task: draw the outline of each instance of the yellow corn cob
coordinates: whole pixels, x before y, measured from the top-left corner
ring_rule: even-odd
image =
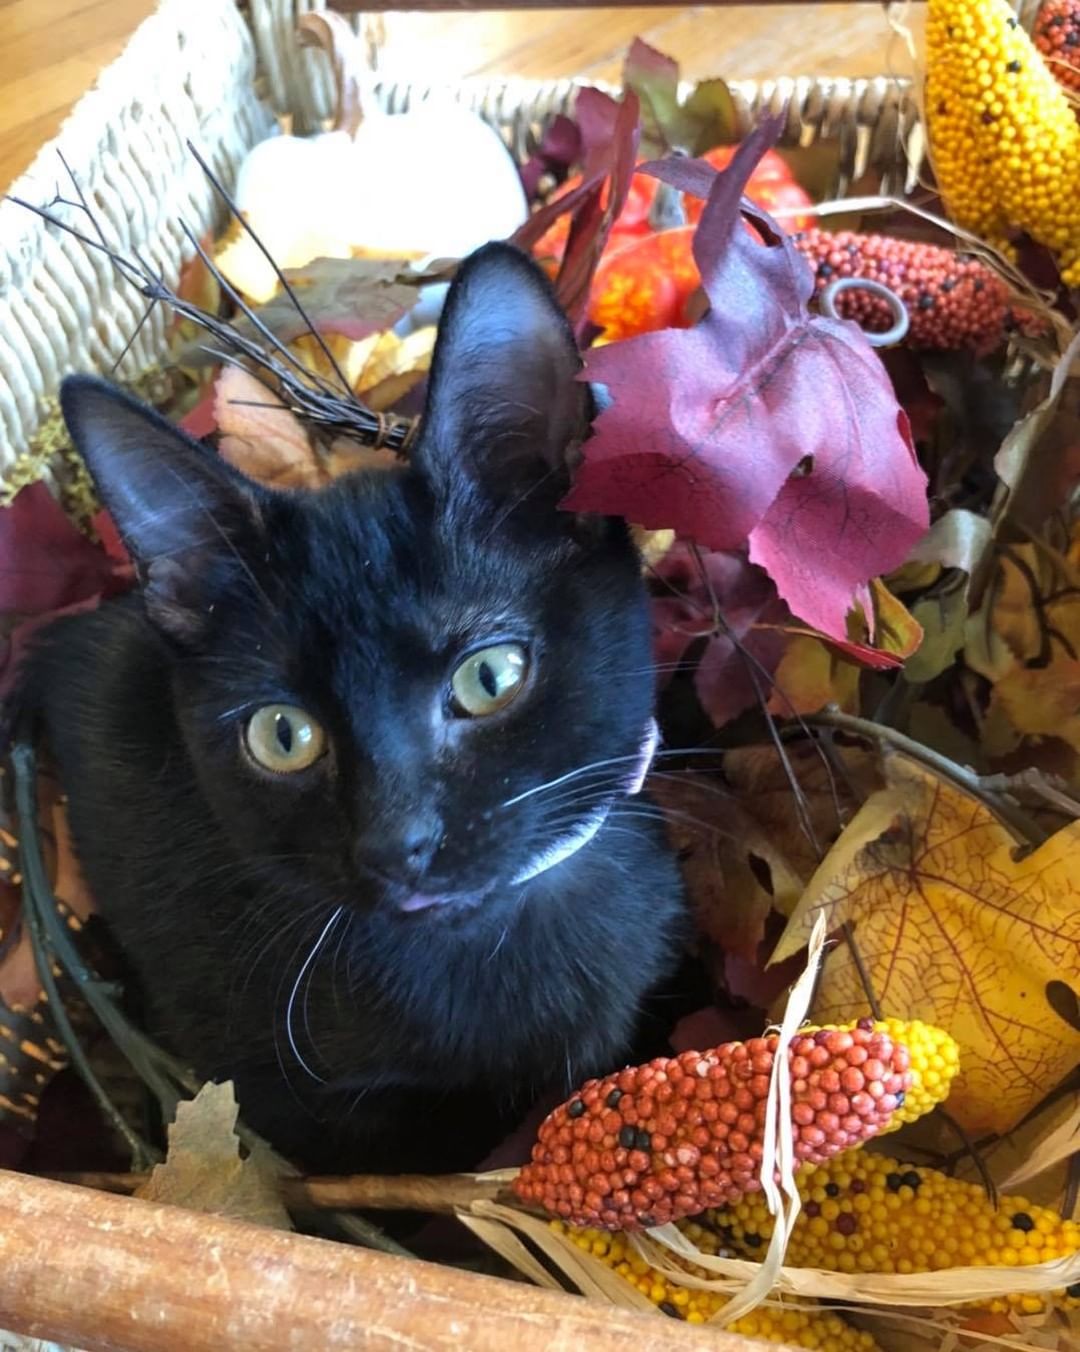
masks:
[[[1006,0],[928,0],[926,48],[926,118],[938,185],[952,220],[1009,254],[1008,232],[1023,231],[1055,253],[1066,285],[1080,284],[1080,129],[1068,100]]]
[[[862,1150],[847,1153],[819,1166],[807,1166],[796,1176],[804,1208],[794,1227],[785,1260],[792,1267],[816,1267],[840,1272],[911,1273],[961,1266],[1008,1266],[1036,1264],[1080,1251],[1080,1224],[1063,1220],[1056,1212],[1015,1197],[1001,1198],[996,1210],[980,1186],[951,1178],[941,1173]],[[759,1193],[729,1207],[708,1212],[708,1224],[716,1228],[720,1241],[742,1256],[761,1256],[772,1232],[772,1219]],[[1080,1287],[1070,1290],[1045,1296],[1019,1295],[989,1302],[991,1310],[1041,1313],[1046,1303],[1080,1310]]]
[[[642,1259],[626,1235],[592,1229],[567,1227],[562,1221],[552,1221],[552,1229],[570,1238],[576,1245],[605,1264],[646,1295],[665,1314],[697,1325],[709,1321],[729,1298],[727,1294],[704,1291],[676,1285]],[[877,1352],[878,1345],[870,1334],[856,1329],[834,1314],[825,1310],[783,1309],[773,1306],[760,1308],[722,1327],[741,1336],[826,1352]],[[715,1253],[720,1248],[715,1234],[691,1222],[680,1222],[680,1227],[703,1251]],[[709,1275],[702,1270],[686,1263],[687,1270],[700,1276]]]

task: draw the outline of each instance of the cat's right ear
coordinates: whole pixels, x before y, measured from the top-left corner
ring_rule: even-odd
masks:
[[[212,573],[224,575],[231,568],[246,571],[242,558],[261,534],[260,490],[208,449],[148,407],[101,379],[77,374],[64,379],[60,393],[61,410],[76,447],[88,467],[99,494],[139,572],[148,612],[157,625],[179,640],[196,636],[206,609],[207,584]]]

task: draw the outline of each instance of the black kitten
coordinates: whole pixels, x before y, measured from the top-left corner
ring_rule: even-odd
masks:
[[[680,878],[653,810],[635,797],[655,740],[649,623],[639,561],[623,523],[558,512],[572,454],[588,431],[589,398],[570,331],[539,270],[508,246],[488,246],[463,266],[443,318],[421,435],[409,468],[349,475],[319,492],[269,492],[153,414],[92,378],[70,377],[62,391],[64,417],[141,572],[138,593],[52,626],[29,665],[24,692],[59,765],[79,858],[98,905],[135,971],[151,1030],[211,1077],[235,1079],[245,1119],[299,1161],[318,1168],[447,1168],[475,1163],[478,1116],[493,1132],[540,1091],[615,1065],[625,1055],[644,995],[673,968],[684,915]]]

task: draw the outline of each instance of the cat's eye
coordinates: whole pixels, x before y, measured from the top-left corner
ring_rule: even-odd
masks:
[[[518,694],[523,686],[528,669],[528,656],[524,647],[515,643],[502,643],[478,650],[468,655],[454,671],[451,682],[453,702],[457,714],[472,717],[480,717],[492,714],[507,706]]]
[[[249,719],[244,732],[245,743],[249,756],[261,767],[274,773],[287,774],[308,768],[325,753],[327,741],[325,732],[320,723],[304,710],[291,705],[273,704],[258,709]]]

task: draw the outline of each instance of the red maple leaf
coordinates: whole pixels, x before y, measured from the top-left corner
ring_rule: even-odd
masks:
[[[590,351],[583,378],[605,388],[611,401],[598,418],[573,487],[563,505],[570,510],[618,514],[649,528],[669,528],[711,550],[732,550],[748,545],[750,559],[767,570],[794,614],[829,636],[846,638],[845,617],[871,578],[901,564],[929,524],[925,476],[917,463],[907,423],[883,366],[856,324],[809,313],[814,277],[789,239],[767,214],[742,197],[750,172],[778,135],[779,121],[766,122],[741,145],[728,168],[719,173],[704,161],[671,159],[644,166],[659,179],[707,200],[694,241],[694,253],[710,308],[694,328],[651,333]],[[757,239],[742,227],[744,216],[756,227]]]
[[[0,511],[0,701],[9,695],[29,639],[42,625],[59,616],[94,608],[102,599],[127,589],[133,581],[133,569],[105,512],[93,519],[102,543],[94,543],[75,528],[43,482],[37,482],[22,489],[10,505]]]
[[[693,680],[700,704],[718,728],[744,711],[767,700],[773,676],[788,639],[780,626],[791,617],[765,572],[749,563],[744,552],[703,553],[696,560],[690,548],[676,544],[654,571],[662,589],[652,600],[654,651],[662,683],[702,639],[707,640],[696,662]]]

